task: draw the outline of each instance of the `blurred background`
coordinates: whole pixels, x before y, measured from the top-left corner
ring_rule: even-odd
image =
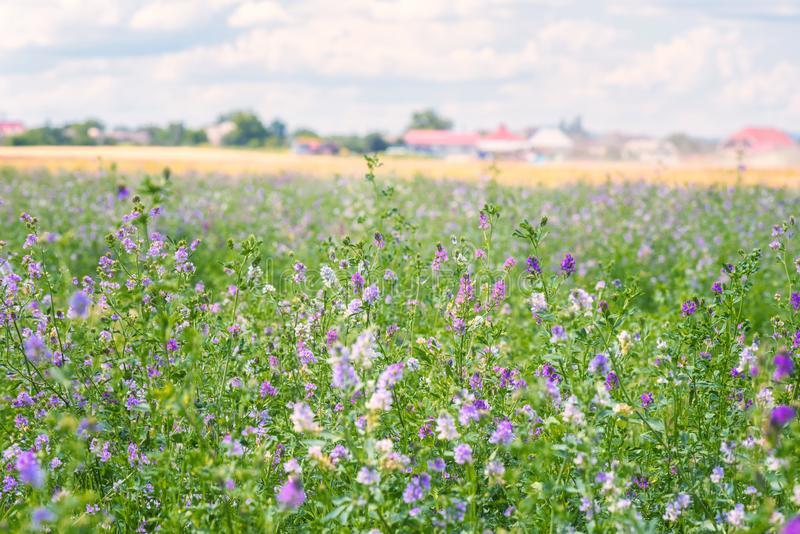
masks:
[[[300,155],[384,152],[391,156],[476,161],[564,162],[627,161],[671,165],[691,163],[715,165],[800,166],[800,47],[800,1],[583,0],[295,0],[0,0],[0,145],[86,145],[241,146]]]

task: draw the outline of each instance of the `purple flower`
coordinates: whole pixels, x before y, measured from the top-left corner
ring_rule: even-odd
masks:
[[[789,376],[793,373],[793,368],[794,366],[792,358],[788,353],[778,353],[774,358],[775,372],[774,370],[773,379],[777,381]]]
[[[298,478],[289,478],[281,487],[277,495],[277,500],[283,508],[295,509],[301,506],[304,502],[306,498],[302,483]]]
[[[42,339],[38,334],[33,334],[24,341],[24,349],[26,357],[31,361],[35,363],[38,363],[49,359],[52,354]]]
[[[411,480],[407,485],[403,493],[403,501],[408,504],[421,500],[427,493],[430,488],[430,476],[426,473],[420,473],[422,474],[412,476]]]
[[[800,534],[800,514],[785,524],[781,534]]]
[[[643,407],[646,408],[653,403],[654,399],[653,394],[650,392],[645,392],[640,396],[641,402]]]
[[[438,472],[444,472],[446,465],[444,459],[439,457],[429,460],[427,464],[429,469]]]
[[[619,380],[615,372],[611,371],[606,375],[605,384],[607,390],[610,391],[616,388],[619,384]]]
[[[589,373],[595,373],[599,371],[604,374],[608,373],[609,369],[608,362],[608,357],[603,353],[599,353],[589,362],[588,369]]]
[[[779,405],[772,410],[770,418],[770,424],[775,428],[781,428],[789,423],[796,415],[796,411],[793,407],[786,405]]]
[[[536,273],[537,274],[541,274],[541,269],[538,258],[530,256],[526,260],[526,269],[528,273],[532,274]]]
[[[722,293],[723,289],[721,283],[719,282],[715,282],[712,286],[712,291],[716,293]]]
[[[31,523],[34,528],[38,529],[41,525],[43,523],[52,521],[55,516],[52,511],[44,507],[40,507],[33,510]]]
[[[45,475],[41,468],[38,460],[32,451],[23,451],[18,455],[15,467],[19,473],[19,477],[22,482],[38,488],[42,486],[44,482]]]
[[[686,300],[682,305],[681,311],[683,315],[687,317],[693,315],[696,311],[696,307],[697,309],[696,303],[692,300]]]
[[[498,424],[495,430],[490,437],[489,442],[493,444],[507,445],[514,439],[513,426],[509,420],[505,419]]]
[[[460,444],[455,447],[454,452],[454,459],[457,464],[462,465],[466,463],[473,463],[472,448],[467,444]]]
[[[567,276],[575,272],[575,261],[573,257],[570,253],[567,253],[561,262],[561,269]]]
[[[83,291],[78,291],[73,294],[70,300],[70,307],[77,317],[85,318],[88,314],[88,310],[91,303],[90,297]]]
[[[363,293],[364,301],[371,304],[377,300],[380,294],[378,287],[374,283],[364,289]]]
[[[791,293],[790,301],[792,306],[795,311],[799,311],[797,310],[800,309],[800,293],[796,292]]]

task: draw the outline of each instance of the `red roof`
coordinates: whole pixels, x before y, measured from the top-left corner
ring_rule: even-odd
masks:
[[[754,151],[769,150],[783,148],[793,146],[794,142],[790,136],[785,132],[775,128],[746,127],[740,130],[735,133],[728,138],[724,145],[728,147],[739,147]]]
[[[471,146],[476,144],[479,139],[479,135],[475,133],[461,132],[454,132],[447,130],[417,130],[413,129],[407,131],[404,135],[403,139],[407,145],[418,146]]]
[[[486,134],[482,136],[482,140],[505,141],[517,141],[524,140],[525,137],[514,133],[508,130],[504,124],[500,124],[495,130]]]
[[[0,135],[12,135],[24,132],[25,130],[23,123],[18,121],[0,121]]]

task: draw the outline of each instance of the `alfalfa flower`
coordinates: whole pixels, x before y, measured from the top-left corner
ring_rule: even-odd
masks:
[[[290,477],[280,488],[277,495],[277,501],[283,508],[290,509],[297,509],[305,502],[306,497],[301,480],[298,478]]]
[[[290,417],[295,432],[301,432],[316,433],[321,431],[321,426],[315,422],[313,412],[307,404],[300,402],[293,405],[293,412]]]
[[[796,409],[787,405],[780,405],[772,409],[770,417],[770,425],[774,428],[779,429],[785,426],[793,420],[796,415]]]
[[[460,444],[455,447],[454,452],[454,460],[457,464],[462,465],[466,463],[470,464],[473,462],[472,449],[470,445],[466,444]]]

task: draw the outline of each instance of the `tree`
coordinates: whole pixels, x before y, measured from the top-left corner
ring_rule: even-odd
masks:
[[[274,119],[267,128],[267,132],[269,137],[273,138],[279,144],[284,144],[287,136],[287,128],[286,124],[282,121],[278,119]]]
[[[60,145],[69,144],[69,140],[65,134],[63,128],[52,127],[48,125],[43,127],[31,129],[17,135],[5,139],[6,144],[14,146],[56,145]]]
[[[449,130],[453,127],[453,123],[451,120],[441,116],[434,109],[426,109],[428,110],[417,111],[412,114],[411,121],[407,129],[424,129]]]
[[[388,148],[389,144],[383,137],[380,133],[374,132],[366,135],[363,143],[365,151],[370,153],[375,152],[383,152]]]
[[[250,147],[262,146],[266,143],[269,133],[257,115],[253,112],[240,110],[231,112],[220,117],[219,122],[231,121],[235,127],[233,131],[228,134],[223,138],[222,143],[229,146],[252,146]]]

